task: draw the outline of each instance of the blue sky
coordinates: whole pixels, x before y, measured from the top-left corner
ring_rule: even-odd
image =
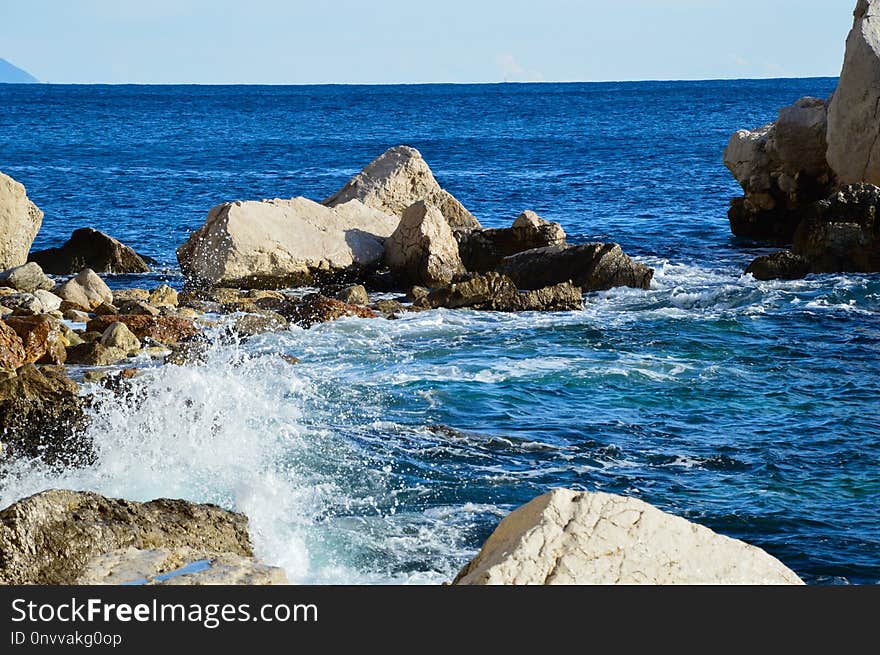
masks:
[[[834,76],[839,73],[855,0],[514,0],[421,2],[417,0],[288,0],[142,0],[133,2],[122,0],[0,0],[0,55],[44,81],[65,83],[380,83],[616,80]]]

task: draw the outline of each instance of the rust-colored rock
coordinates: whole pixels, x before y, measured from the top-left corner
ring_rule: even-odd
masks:
[[[174,316],[123,315],[99,316],[87,323],[87,330],[103,333],[113,322],[123,322],[133,334],[141,340],[148,338],[161,343],[172,344],[195,336],[200,333],[193,322],[187,319]]]
[[[374,318],[376,314],[371,310],[361,306],[353,305],[334,299],[319,295],[315,295],[305,299],[303,303],[299,304],[292,313],[291,321],[307,329],[315,324],[331,321],[347,316],[366,318]]]
[[[0,369],[15,370],[25,363],[25,350],[22,342],[13,328],[0,319]]]
[[[6,319],[7,325],[13,329],[22,341],[25,353],[25,363],[31,363],[61,365],[65,363],[67,356],[65,346],[64,333],[60,322],[46,315],[39,315],[35,316],[13,316]]]

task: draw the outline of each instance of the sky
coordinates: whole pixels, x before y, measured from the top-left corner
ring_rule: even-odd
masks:
[[[842,62],[846,35],[851,25],[855,0],[589,0],[307,0],[0,0],[0,55],[45,82],[63,83],[280,84],[346,83],[470,83],[512,81],[578,81],[838,76]]]

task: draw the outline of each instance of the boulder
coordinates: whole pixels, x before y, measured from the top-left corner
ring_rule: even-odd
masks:
[[[316,324],[336,320],[343,317],[375,318],[375,314],[368,308],[356,305],[348,304],[338,300],[315,294],[305,298],[303,302],[291,308],[290,320],[300,326],[307,329]]]
[[[152,305],[158,307],[177,307],[179,302],[178,298],[178,294],[176,290],[165,284],[163,284],[152,290],[146,300]]]
[[[107,348],[121,350],[127,353],[139,351],[141,347],[141,342],[129,329],[124,322],[115,322],[106,328],[102,334],[100,344]]]
[[[533,290],[570,281],[586,292],[604,290],[620,286],[648,289],[653,275],[653,269],[636,262],[624,253],[618,244],[611,243],[591,243],[580,245],[560,245],[534,249],[504,258],[498,268],[499,272],[510,277],[518,288]]]
[[[753,275],[756,280],[787,279],[799,279],[810,273],[810,264],[806,259],[789,251],[781,251],[767,256],[761,256],[752,261],[744,273]]]
[[[157,316],[162,313],[158,308],[147,302],[139,300],[129,300],[119,304],[118,308],[111,312],[106,312],[109,314],[127,314],[134,315]],[[103,314],[103,312],[95,311],[99,314]]]
[[[84,436],[87,420],[83,410],[84,401],[79,395],[79,387],[58,370],[51,367],[37,368],[31,363],[18,369],[15,375],[0,379],[0,442],[3,442],[2,459],[7,460],[21,458],[40,458],[50,464],[73,464],[88,463],[93,456],[90,444]],[[4,557],[0,556],[0,568]],[[0,544],[0,554],[4,550]]]
[[[452,231],[438,208],[421,201],[418,201],[405,210],[397,228],[385,243],[385,262],[400,284],[416,284],[431,287],[449,284],[455,276],[465,271],[459,256],[458,246]]]
[[[0,269],[4,270],[25,264],[32,243],[38,232],[42,222],[43,212],[30,201],[22,184],[0,172]]]
[[[69,240],[60,247],[37,251],[30,254],[29,261],[38,263],[47,273],[59,275],[75,274],[85,268],[102,273],[141,273],[150,271],[147,261],[133,250],[112,237],[92,228],[81,228],[73,232]]]
[[[104,303],[113,304],[113,293],[100,277],[92,269],[86,268],[81,271],[73,278],[69,280],[59,287],[56,294],[63,300],[86,309],[94,309]]]
[[[95,570],[94,563],[97,558],[125,549],[187,549],[188,557],[207,558],[228,554],[251,557],[252,549],[247,530],[247,519],[244,515],[228,511],[214,505],[193,503],[182,500],[161,499],[143,503],[107,498],[91,492],[58,490],[49,490],[19,501],[0,512],[0,583],[17,585],[28,584],[72,584]]]
[[[433,308],[443,307],[451,309],[464,308],[507,312],[526,311],[567,311],[583,309],[583,297],[580,288],[566,282],[532,291],[520,292],[509,277],[491,272],[466,279],[435,290],[422,299],[416,304]]]
[[[67,350],[67,363],[72,364],[88,366],[110,366],[118,363],[126,358],[128,353],[124,350],[113,347],[107,347],[100,342],[101,334],[97,339],[85,341],[79,344],[70,346]]]
[[[2,304],[13,311],[16,315],[36,315],[45,313],[50,310],[44,305],[42,300],[37,295],[30,293],[16,293],[7,295],[2,298]]]
[[[573,584],[682,584],[791,585],[803,584],[797,575],[779,561],[760,549],[662,511],[638,499],[597,492],[593,493],[556,489],[533,500],[505,517],[483,546],[480,552],[457,576],[454,584],[473,585],[501,584],[518,585]]]
[[[176,251],[184,276],[196,286],[231,286],[243,288],[280,288],[314,284],[339,277],[360,275],[380,265],[384,251],[383,242],[396,229],[399,219],[353,200],[330,208],[302,197],[289,200],[269,200],[258,202],[234,202],[217,206],[210,211],[206,222]]]
[[[55,283],[45,275],[43,271],[38,264],[31,262],[18,266],[14,267],[0,273],[0,286],[10,287],[19,291],[32,293],[38,290],[51,290],[55,287]]]
[[[276,332],[285,329],[288,324],[287,319],[280,314],[265,310],[259,313],[250,313],[241,315],[236,318],[232,328],[233,332],[242,337],[249,337],[270,332]]]
[[[531,249],[565,244],[566,234],[559,223],[549,222],[541,218],[534,211],[526,210],[517,217],[510,228],[467,230],[457,230],[455,234],[462,262],[469,272],[488,272],[496,269],[505,257]]]
[[[323,204],[332,207],[357,199],[368,206],[387,214],[402,217],[404,211],[418,201],[423,201],[438,208],[451,229],[475,229],[481,227],[478,221],[457,199],[440,187],[428,165],[416,149],[406,146],[398,146],[389,149],[371,162],[340,189],[336,194],[325,200]]]
[[[135,288],[113,290],[114,303],[121,303],[132,300],[148,302],[151,296],[151,292],[145,289]]]
[[[880,186],[880,116],[877,111],[880,106],[880,0],[859,0],[854,13],[854,23],[846,42],[845,57],[837,88],[831,100],[828,112],[827,139],[827,160],[841,186],[863,182]]]
[[[38,289],[32,293],[38,298],[38,300],[41,302],[45,312],[53,312],[60,309],[62,303],[62,299],[53,293],[43,289]]]
[[[98,316],[87,323],[86,330],[103,333],[110,325],[117,322],[121,322],[140,340],[148,339],[165,344],[172,344],[195,337],[201,333],[192,321],[181,317],[119,314],[119,315]]]
[[[7,324],[4,320],[0,320],[0,370],[16,370],[25,363],[26,357],[24,346],[20,338],[14,329]]]
[[[790,242],[802,216],[803,208],[829,194],[833,185],[833,176],[825,158],[826,148],[827,103],[821,99],[806,97],[780,110],[777,121],[756,130],[740,130],[733,134],[724,153],[724,163],[742,187],[745,196],[733,199],[728,215],[732,231],[736,236],[778,242]]]
[[[6,319],[6,324],[13,329],[21,340],[25,351],[25,362],[42,364],[61,365],[66,361],[66,347],[68,343],[61,323],[45,314],[35,316],[11,316]]]

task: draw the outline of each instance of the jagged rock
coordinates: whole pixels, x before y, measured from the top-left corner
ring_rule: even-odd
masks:
[[[459,256],[458,245],[448,224],[437,208],[422,201],[418,201],[405,210],[397,228],[385,243],[385,261],[394,276],[401,283],[418,284],[430,287],[448,284],[457,275],[465,271]]]
[[[124,322],[115,322],[106,328],[102,334],[100,341],[101,345],[109,349],[118,349],[127,353],[139,351],[141,347],[141,342],[129,329]]]
[[[25,264],[32,243],[38,232],[42,222],[43,213],[27,196],[25,187],[20,183],[0,171],[0,271]]]
[[[569,311],[583,308],[583,298],[581,289],[567,282],[521,293],[509,277],[492,272],[480,275],[475,275],[470,278],[433,291],[418,303],[431,308],[445,307],[450,309],[467,308],[507,312],[526,311]]]
[[[638,499],[597,492],[593,493],[556,489],[533,500],[504,518],[478,554],[457,576],[454,584],[728,584],[771,585],[804,584],[795,573],[761,549],[716,533],[705,527],[664,512]]]
[[[623,286],[645,289],[649,288],[653,273],[651,268],[637,263],[624,253],[618,244],[610,243],[590,243],[581,245],[560,245],[534,249],[506,257],[498,268],[499,272],[510,277],[518,288],[532,290],[570,281],[585,291],[603,290]]]
[[[545,221],[532,211],[526,210],[517,217],[511,228],[472,230],[456,230],[455,236],[458,242],[461,259],[466,269],[471,272],[488,272],[496,269],[505,257],[531,249],[564,244],[566,236],[564,231],[558,223]]]
[[[116,322],[123,322],[139,340],[150,339],[160,343],[172,344],[195,337],[199,334],[199,330],[191,320],[173,316],[121,315],[99,316],[89,321],[86,326],[87,330],[103,333],[110,325]]]
[[[481,227],[476,218],[456,199],[438,184],[431,170],[419,151],[407,146],[398,146],[389,149],[371,162],[334,195],[325,200],[323,204],[333,207],[356,199],[368,206],[393,216],[402,217],[404,211],[419,200],[437,206],[451,229],[473,229]]]
[[[112,304],[114,299],[112,292],[104,282],[93,270],[86,268],[81,271],[74,277],[59,287],[56,294],[63,300],[86,309],[94,309],[104,303]]]
[[[348,304],[338,300],[319,295],[313,295],[305,298],[303,302],[293,307],[289,318],[293,322],[306,329],[315,324],[331,321],[344,317],[374,318],[375,314],[370,309],[361,306]]]
[[[43,271],[38,264],[32,262],[14,267],[0,273],[0,286],[4,286],[12,288],[22,292],[32,293],[38,290],[45,290],[50,291],[55,288],[55,283],[45,275]]]
[[[313,284],[338,277],[361,275],[379,265],[384,251],[383,242],[394,230],[399,220],[354,200],[329,208],[302,197],[289,200],[267,200],[260,202],[234,202],[217,206],[210,211],[206,222],[176,251],[183,274],[195,285],[230,286],[245,288],[280,288]]]
[[[16,370],[25,363],[26,357],[24,346],[20,338],[15,331],[4,321],[0,319],[0,370]]]
[[[6,324],[15,331],[21,340],[25,351],[25,363],[32,363],[56,365],[63,365],[66,360],[66,348],[68,344],[63,327],[59,321],[53,319],[46,315],[38,315],[27,317],[17,317],[13,316],[6,319]]]
[[[357,305],[369,305],[370,299],[365,287],[362,285],[350,285],[341,289],[333,295],[336,299],[348,304]]]
[[[146,300],[152,305],[156,307],[177,307],[179,303],[178,294],[176,290],[167,285],[163,284],[154,289]]]
[[[100,335],[97,339],[91,340],[84,340],[83,343],[67,348],[67,364],[73,364],[91,366],[108,366],[113,365],[121,361],[127,357],[127,351],[116,348],[111,348],[102,344],[100,340]]]
[[[878,107],[880,103],[880,3],[876,0],[859,0],[854,13],[854,23],[847,39],[845,57],[837,88],[830,103],[828,114],[827,139],[827,159],[840,185],[846,185],[864,182],[880,186],[880,123],[878,119]]]
[[[87,422],[78,386],[58,370],[48,367],[40,369],[29,363],[18,369],[15,375],[0,379],[0,440],[3,444],[2,459],[7,460],[22,458],[40,458],[50,464],[75,464],[88,463],[93,457],[91,446],[84,436],[84,430]],[[0,571],[3,567],[4,549],[0,540]]]
[[[82,576],[94,571],[92,564],[101,556],[128,548],[141,550],[160,549],[188,549],[191,556],[210,558],[230,553],[244,557],[253,556],[247,529],[247,519],[244,515],[228,511],[214,505],[192,503],[182,500],[161,499],[143,503],[107,498],[92,492],[49,490],[19,501],[0,512],[0,583],[19,585],[26,584],[73,584]]]
[[[90,228],[81,228],[73,232],[69,240],[59,248],[52,248],[31,253],[28,260],[39,264],[46,272],[58,275],[74,274],[86,268],[103,273],[142,273],[150,270],[145,258],[117,240],[97,230]]]

